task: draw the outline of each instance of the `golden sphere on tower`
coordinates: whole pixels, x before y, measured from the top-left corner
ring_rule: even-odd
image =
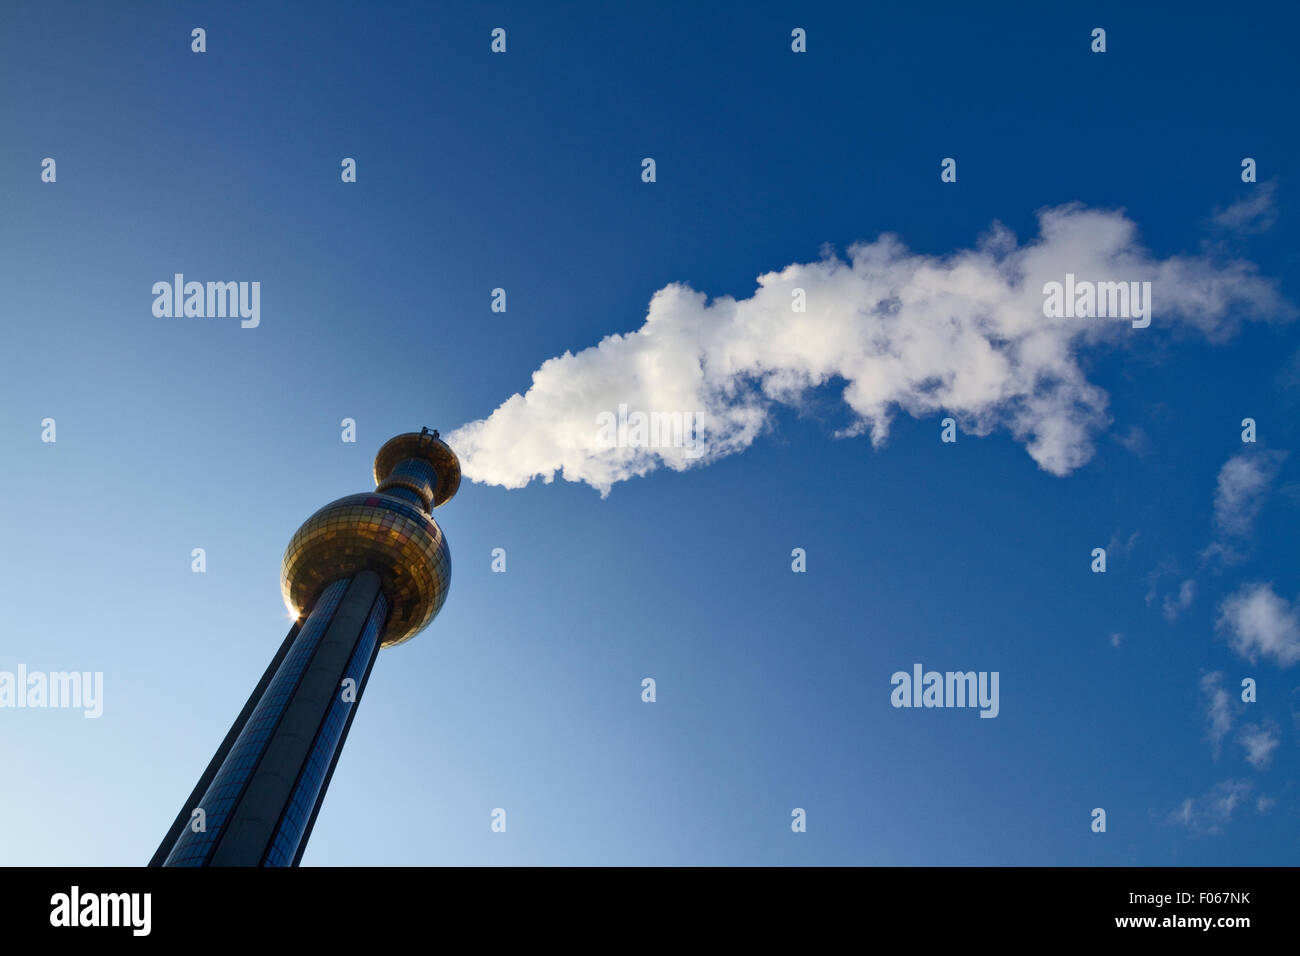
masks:
[[[456,455],[433,431],[399,435],[384,444],[375,460],[376,491],[350,495],[326,505],[306,520],[291,538],[282,562],[281,581],[282,596],[291,613],[301,618],[330,582],[370,569],[379,574],[390,609],[381,645],[386,648],[410,639],[429,624],[445,602],[451,575],[450,553],[445,537],[428,511],[452,498],[460,483],[460,467]]]

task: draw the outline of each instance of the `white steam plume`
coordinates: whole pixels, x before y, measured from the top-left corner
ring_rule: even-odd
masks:
[[[1231,334],[1239,318],[1292,317],[1294,310],[1250,263],[1206,255],[1153,258],[1138,244],[1135,224],[1121,212],[1090,210],[1074,204],[1039,212],[1040,237],[1023,246],[997,222],[975,247],[938,258],[911,252],[892,234],[849,247],[847,263],[826,252],[823,259],[759,276],[755,295],[739,301],[725,295],[712,301],[684,284],[672,283],[654,294],[642,328],[543,362],[526,393],[513,395],[486,419],[468,423],[447,437],[470,480],[520,488],[536,477],[586,482],[605,495],[614,483],[664,467],[680,470],[745,450],[765,428],[773,404],[797,404],[809,390],[835,382],[854,419],[844,434],[868,433],[877,448],[887,439],[891,418],[900,410],[913,416],[952,415],[966,434],[984,435],[1002,427],[1023,443],[1040,468],[1064,476],[1091,459],[1094,436],[1109,423],[1106,393],[1087,381],[1078,361],[1081,348],[1097,343],[1144,345],[1160,328],[1182,323],[1217,341]],[[1124,318],[1047,318],[1043,310],[1045,282],[1063,282],[1068,272],[1081,281],[1151,281],[1152,326],[1140,329]],[[597,416],[616,413],[620,406],[647,413],[698,413],[697,444],[691,447],[610,447]],[[794,289],[806,294],[806,312],[792,311]]]

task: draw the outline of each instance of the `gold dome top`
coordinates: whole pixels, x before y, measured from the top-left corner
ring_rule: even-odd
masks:
[[[388,647],[406,641],[428,625],[444,604],[450,582],[450,553],[444,535],[429,511],[453,497],[460,483],[460,465],[454,451],[429,429],[398,435],[384,444],[375,458],[376,491],[343,497],[318,510],[299,527],[286,548],[281,569],[282,596],[289,610],[299,618],[310,609],[328,584],[368,569],[379,573],[390,610],[380,646]]]
[[[407,459],[420,459],[428,463],[437,473],[438,481],[432,504],[435,508],[443,504],[456,494],[461,480],[460,462],[455,452],[439,436],[436,430],[431,432],[426,428],[420,432],[403,433],[388,440],[377,453],[374,463],[374,479],[377,487],[382,485],[390,476],[398,464]]]

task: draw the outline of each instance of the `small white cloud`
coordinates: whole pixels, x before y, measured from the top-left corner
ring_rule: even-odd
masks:
[[[1286,456],[1284,452],[1273,451],[1267,452],[1242,452],[1228,460],[1219,472],[1214,505],[1214,519],[1216,527],[1221,533],[1235,537],[1248,536],[1267,496],[1270,485],[1277,472],[1279,464]]]
[[[1112,534],[1106,548],[1108,558],[1122,555],[1131,551],[1140,536],[1140,531],[1136,530],[1125,537],[1120,530],[1116,529]]]
[[[1120,631],[1115,633],[1111,634],[1109,640],[1113,647],[1118,648],[1121,646],[1124,636]]]
[[[1237,654],[1253,663],[1261,657],[1270,659],[1280,667],[1289,667],[1300,661],[1300,617],[1295,606],[1274,593],[1271,583],[1253,583],[1244,586],[1224,600],[1220,606],[1217,628],[1228,636],[1229,645]]]
[[[1168,557],[1164,557],[1147,575],[1146,579],[1148,590],[1145,596],[1146,606],[1151,607],[1159,596],[1160,582],[1166,576],[1180,573],[1177,563]]]
[[[1183,581],[1176,596],[1170,594],[1164,598],[1162,614],[1169,623],[1175,623],[1180,614],[1192,605],[1195,597],[1196,587],[1194,579],[1188,579]]]
[[[1211,813],[1217,818],[1227,822],[1247,792],[1251,789],[1251,785],[1245,781],[1227,781],[1218,786],[1209,794],[1208,807]]]
[[[1231,730],[1232,724],[1231,698],[1227,690],[1222,686],[1223,672],[1213,672],[1203,676],[1200,683],[1201,689],[1206,698],[1207,738],[1210,742],[1215,759],[1219,756],[1223,740]]]
[[[1224,208],[1216,208],[1211,220],[1215,225],[1232,231],[1244,233],[1260,232],[1269,229],[1276,220],[1276,211],[1274,202],[1275,180],[1257,184],[1251,188],[1247,197]]]
[[[1199,798],[1185,798],[1167,817],[1168,822],[1184,826],[1197,833],[1219,833],[1224,825],[1231,821],[1237,809],[1248,796],[1253,785],[1247,780],[1227,780],[1220,782]]]
[[[1276,799],[1263,795],[1258,798],[1256,805],[1257,812],[1261,813],[1268,813],[1276,804]]]
[[[1236,548],[1222,541],[1217,540],[1210,543],[1206,548],[1201,551],[1199,556],[1203,565],[1212,565],[1216,563],[1225,568],[1239,563],[1244,560],[1245,555]]]
[[[1269,723],[1265,725],[1247,725],[1243,727],[1239,740],[1246,751],[1246,760],[1257,769],[1263,769],[1270,763],[1274,751],[1280,745],[1280,738],[1276,724]]]
[[[1138,457],[1143,457],[1150,451],[1150,440],[1144,429],[1136,425],[1132,425],[1126,430],[1116,436],[1116,440],[1126,449]]]

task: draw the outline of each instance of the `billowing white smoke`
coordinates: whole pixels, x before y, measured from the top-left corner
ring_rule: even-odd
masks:
[[[963,433],[983,434],[1007,428],[1044,470],[1062,476],[1090,460],[1095,434],[1109,423],[1106,394],[1086,380],[1077,359],[1081,347],[1102,342],[1142,346],[1163,327],[1181,322],[1216,340],[1230,334],[1237,318],[1288,315],[1293,311],[1249,263],[1199,256],[1152,259],[1137,242],[1135,225],[1121,213],[1068,205],[1039,213],[1039,239],[1023,246],[997,223],[976,247],[939,258],[911,253],[891,234],[849,248],[847,263],[832,256],[758,277],[759,288],[750,299],[707,298],[684,284],[669,284],[654,295],[642,328],[543,362],[525,395],[514,394],[487,418],[466,424],[448,437],[469,479],[518,489],[535,477],[587,482],[605,495],[615,483],[665,466],[679,470],[742,451],[765,429],[773,403],[796,404],[810,390],[833,382],[853,415],[854,425],[841,434],[869,433],[875,447],[885,442],[893,414],[954,416]],[[1151,327],[1138,328],[1127,318],[1046,318],[1044,283],[1064,281],[1068,272],[1082,281],[1151,281]],[[620,409],[665,416],[695,414],[697,442],[611,440],[610,421]],[[796,289],[804,290],[807,311],[795,311]]]

